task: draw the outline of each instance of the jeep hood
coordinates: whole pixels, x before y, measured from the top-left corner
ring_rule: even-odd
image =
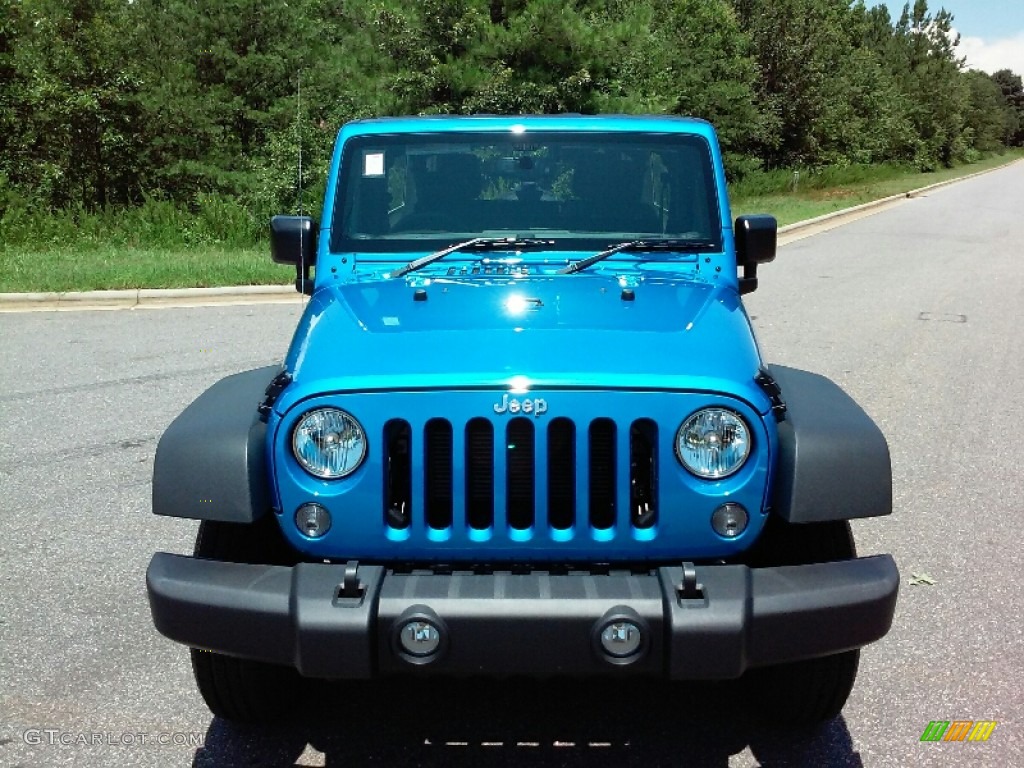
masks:
[[[334,391],[494,388],[618,388],[716,391],[735,394],[765,413],[768,403],[752,381],[761,363],[748,319],[734,289],[689,279],[647,278],[625,289],[615,277],[600,275],[569,275],[517,280],[488,281],[480,279],[390,280],[343,284],[319,290],[308,304],[285,362],[295,381],[276,404],[281,413],[303,398]]]

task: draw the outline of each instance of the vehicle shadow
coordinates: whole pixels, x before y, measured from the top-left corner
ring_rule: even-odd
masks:
[[[335,766],[432,766],[605,768],[609,766],[729,766],[729,758],[748,748],[763,768],[807,766],[863,767],[842,716],[812,732],[778,732],[757,725],[738,705],[735,685],[691,685],[669,689],[659,684],[629,685],[589,681],[526,682],[522,681],[458,682],[447,680],[425,685],[422,681],[390,684],[383,694],[376,688],[373,697],[360,694],[359,686],[334,686],[318,694],[316,711],[272,728],[242,727],[214,718],[192,764],[197,768],[216,766],[293,766],[310,746],[321,756],[309,752],[300,764]]]

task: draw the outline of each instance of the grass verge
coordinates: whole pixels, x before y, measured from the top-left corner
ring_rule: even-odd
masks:
[[[0,292],[57,292],[135,288],[180,288],[249,285],[288,285],[294,278],[292,268],[271,263],[268,246],[234,247],[220,245],[158,248],[96,243],[94,239],[84,239],[82,243],[45,246],[0,246]],[[782,226],[932,184],[993,168],[1024,157],[1024,150],[1017,149],[973,163],[926,174],[892,166],[831,170],[816,174],[803,174],[795,191],[786,189],[792,184],[792,171],[767,173],[731,191],[733,216],[749,213],[772,213]]]
[[[775,192],[764,194],[743,194],[742,189],[730,195],[733,216],[766,212],[777,217],[780,227],[894,195],[901,194],[926,186],[998,167],[1024,157],[1024,150],[1016,149],[1001,155],[994,155],[978,162],[927,173],[889,167],[877,168],[866,174],[869,178],[843,182],[822,184],[822,180],[812,175],[803,175],[795,191]],[[841,178],[841,172],[834,176]]]
[[[268,247],[237,248],[148,249],[121,246],[61,247],[45,250],[0,250],[0,292],[57,292],[136,288],[180,288],[270,284],[284,285],[295,279],[293,267],[271,263]]]

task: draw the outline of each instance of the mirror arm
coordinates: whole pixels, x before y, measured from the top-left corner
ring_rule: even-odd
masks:
[[[758,262],[748,262],[743,265],[743,274],[739,280],[739,290],[741,296],[752,292],[756,290],[758,286],[757,270]]]
[[[295,264],[296,271],[295,290],[300,293],[307,295],[312,295],[314,288],[314,281],[310,276],[310,265],[306,264]]]

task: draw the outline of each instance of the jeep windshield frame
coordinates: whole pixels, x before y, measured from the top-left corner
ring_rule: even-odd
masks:
[[[711,147],[702,135],[673,132],[646,132],[549,130],[523,133],[474,131],[381,133],[351,136],[344,144],[331,219],[329,245],[331,253],[367,254],[366,261],[408,260],[410,254],[436,252],[473,238],[551,240],[550,248],[530,250],[593,253],[615,243],[638,241],[700,241],[708,252],[723,250],[722,224]],[[675,261],[681,257],[668,248],[642,254],[645,261]],[[620,257],[631,258],[627,248]]]

